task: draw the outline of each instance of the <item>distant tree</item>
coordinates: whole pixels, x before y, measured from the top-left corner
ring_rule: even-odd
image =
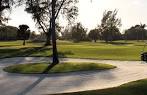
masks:
[[[121,40],[122,38],[122,36],[119,30],[119,29],[114,26],[110,28],[105,30],[101,33],[102,39],[106,41],[107,43],[108,41]]]
[[[17,36],[19,40],[23,40],[23,45],[25,45],[25,40],[28,40],[30,35],[30,33],[29,26],[24,24],[23,25],[19,25],[18,34]]]
[[[146,28],[146,24],[140,24],[140,29],[139,30],[141,33],[141,40],[145,40],[145,39],[147,36],[147,30],[144,28]]]
[[[35,39],[37,35],[35,31],[32,31],[30,34],[30,39],[33,40]]]
[[[83,27],[81,23],[77,23],[76,25],[72,27],[71,32],[71,39],[75,42],[84,41],[86,37],[86,32],[87,32],[85,28]]]
[[[71,38],[71,32],[69,27],[66,27],[62,33],[61,31],[61,39],[64,40],[71,40],[72,36]]]
[[[130,28],[126,30],[124,36],[125,34],[125,39],[128,40],[139,40],[137,41],[142,40],[146,40],[147,38],[147,30],[145,29],[146,25],[144,24],[139,24],[141,25],[138,24],[134,26],[133,26]]]
[[[116,16],[118,12],[119,11],[115,10],[113,11],[105,11],[103,15],[103,19],[102,17],[100,28],[101,26],[102,33],[101,33],[103,40],[107,41],[106,42],[115,40],[115,38],[113,37],[115,37],[119,34],[120,34],[119,28],[121,25],[121,19],[117,18]]]
[[[100,32],[102,32],[98,29],[93,29],[92,31],[91,29],[88,35],[88,37],[90,40],[94,40],[95,43],[99,38],[100,40]]]
[[[6,40],[4,41],[13,40],[17,40],[17,34],[18,28],[17,27],[9,26],[0,26],[0,40],[2,41]]]
[[[31,39],[34,43],[35,42],[45,42],[46,40],[46,34],[45,36],[44,32],[40,32],[40,33],[35,35],[35,38]],[[31,38],[31,34],[30,37]]]

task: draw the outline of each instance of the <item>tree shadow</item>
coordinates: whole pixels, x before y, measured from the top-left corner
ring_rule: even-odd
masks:
[[[17,94],[14,95],[28,95],[26,94],[33,95],[40,95],[42,94],[47,95],[42,91],[48,91],[52,93],[54,93],[58,92],[58,93],[62,92],[67,91],[74,88],[83,87],[88,83],[90,84],[91,80],[95,79],[107,81],[108,83],[109,79],[115,79],[115,76],[112,72],[111,74],[111,70],[96,70],[94,71],[88,71],[72,72],[66,73],[44,74],[29,74],[31,75],[25,74],[9,74],[8,72],[8,76],[12,76],[17,78],[19,78],[14,81],[20,80],[18,79],[21,77],[23,81],[18,81],[18,83],[17,85],[21,85],[27,83],[25,82],[30,81],[24,86],[23,87],[23,88],[20,86],[21,87],[21,91],[20,89],[17,90]],[[96,81],[98,82],[95,84],[100,85],[98,84],[102,85],[101,82]],[[30,77],[29,79],[25,77]],[[24,81],[23,79],[24,76]],[[33,78],[35,79],[32,79]]]
[[[141,45],[137,44],[139,45],[133,45],[135,46],[139,46],[143,47],[147,45],[143,44],[139,44]]]
[[[34,54],[38,52],[44,52],[48,50],[49,50],[53,49],[51,47],[47,47],[43,46],[44,47],[33,47],[19,48],[21,49],[15,48],[1,48],[0,51],[0,59],[6,58],[17,57],[23,57],[34,56],[31,54]],[[58,52],[59,57],[63,58],[67,58],[69,54],[70,55],[74,55],[74,53],[70,51],[65,51],[61,52]],[[41,56],[46,57],[50,57],[53,55],[33,55],[36,57],[43,57]]]
[[[9,47],[13,47],[22,46],[20,45],[14,45],[10,44],[12,45],[6,45],[0,46],[1,47],[7,47],[5,48]]]
[[[26,57],[30,56],[35,53],[38,52],[43,52],[47,50],[50,50],[52,48],[42,47],[34,47],[28,48],[27,46],[27,48],[13,49],[7,49],[9,48],[4,49],[0,49],[0,58],[5,58],[18,57]],[[39,55],[38,57],[40,57]]]
[[[44,74],[48,74],[48,72],[58,64],[60,63],[51,63],[53,64],[48,64],[48,67],[41,73]]]
[[[58,52],[58,56],[61,58],[67,58],[67,55],[73,55],[75,54],[70,51],[66,51],[64,52]],[[58,61],[57,63],[53,63],[49,64],[47,68],[41,73],[45,74],[48,74],[49,71],[57,65],[59,64]]]
[[[109,44],[116,45],[129,45],[134,43],[132,43],[120,42],[109,42]]]
[[[36,90],[41,90],[41,93],[43,89],[44,89],[48,90],[45,88],[41,88],[33,89],[39,84],[41,84],[39,83],[50,86],[54,86],[54,87],[49,87],[49,92],[53,93],[58,92],[58,93],[61,92],[67,91],[73,88],[78,87],[83,87],[87,85],[85,84],[92,81],[90,80],[97,79],[109,81],[107,80],[111,79],[115,79],[115,75],[108,70],[109,71],[105,70],[106,71],[100,70],[98,70],[94,71],[88,71],[72,72],[68,73],[52,74],[47,74],[43,75],[39,74],[40,75],[22,75],[18,74],[16,75],[17,77],[26,76],[30,76],[38,79],[32,82],[34,83],[32,83],[23,90],[18,94],[16,95],[25,95],[29,93],[30,95],[31,91],[37,91],[37,92],[34,93],[38,93],[39,91]],[[97,82],[97,85],[103,85],[99,82]],[[11,74],[11,76],[15,76],[15,74]],[[56,89],[54,88],[55,87],[56,87]],[[44,82],[42,83],[40,82]],[[59,81],[59,85],[58,83]],[[42,87],[41,85],[40,87]],[[54,94],[50,94],[52,95]]]
[[[40,78],[38,79],[34,82],[21,92],[18,94],[16,95],[25,95],[38,85],[41,81],[45,79],[45,76],[40,76],[42,77],[38,77]]]
[[[70,51],[66,51],[62,52],[58,52],[59,57],[63,58],[67,58],[68,56],[66,55],[74,55],[74,53]]]
[[[122,42],[107,42],[107,44],[118,45],[129,45],[134,43]],[[104,44],[105,43],[106,45],[106,42],[99,42]]]

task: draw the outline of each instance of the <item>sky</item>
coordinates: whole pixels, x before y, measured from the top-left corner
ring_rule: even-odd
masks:
[[[112,10],[116,9],[118,10],[118,14],[117,17],[121,18],[122,22],[121,32],[126,29],[132,26],[133,25],[143,23],[143,24],[147,24],[147,0],[92,0],[92,3],[91,0],[79,0],[78,6],[79,10],[79,15],[77,18],[77,22],[81,22],[85,28],[89,29],[88,30],[96,28],[101,22],[102,17],[105,10]],[[31,18],[31,14],[28,14],[22,10],[24,10],[24,7],[19,7],[14,9],[13,10],[9,16],[11,19],[8,24],[11,25],[18,27],[21,24],[25,24],[29,25],[31,30],[33,30],[37,31],[37,29],[34,22]]]

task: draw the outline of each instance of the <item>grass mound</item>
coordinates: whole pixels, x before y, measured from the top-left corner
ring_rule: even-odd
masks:
[[[97,63],[61,63],[57,65],[48,72],[49,73],[62,73],[71,72],[80,71],[95,70],[103,70],[116,68],[116,66],[111,65],[107,64]],[[45,63],[34,63],[32,64],[21,64],[17,65],[9,66],[5,68],[4,67],[4,71],[12,73],[16,73],[29,74],[37,74],[41,73],[47,68],[49,64]]]

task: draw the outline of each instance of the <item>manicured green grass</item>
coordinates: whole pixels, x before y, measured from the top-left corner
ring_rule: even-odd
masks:
[[[141,80],[133,82],[132,82],[122,85],[118,87],[106,89],[100,90],[86,91],[73,93],[59,94],[53,94],[56,95],[147,95],[147,79],[143,79],[145,80]]]
[[[117,41],[110,43],[99,42],[95,43],[89,42],[85,42],[75,43],[67,41],[58,41],[58,45],[59,57],[63,57],[80,58],[86,58],[101,59],[120,60],[140,60],[140,54],[143,48],[144,44],[144,42],[130,41],[124,42],[126,41]],[[43,43],[32,43],[30,42],[25,45],[27,46],[22,46],[22,41],[15,41],[11,42],[0,42],[0,58],[14,57],[31,56],[51,56],[51,47],[42,47],[43,45]],[[147,49],[147,48],[145,49],[146,51]]]
[[[116,68],[116,66],[111,65],[107,64],[95,63],[61,63],[57,65],[48,72],[49,73],[64,73],[71,72],[80,71],[99,70],[103,70]],[[49,64],[45,63],[35,63],[33,64],[23,64],[15,65],[4,68],[4,71],[12,73],[16,73],[29,74],[36,74],[43,73],[45,71]]]

